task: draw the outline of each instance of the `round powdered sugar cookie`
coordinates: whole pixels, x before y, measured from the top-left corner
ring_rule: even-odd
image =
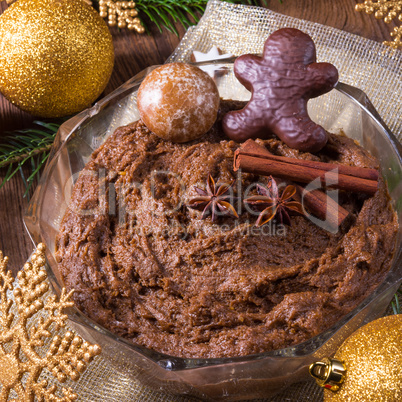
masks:
[[[178,143],[187,142],[198,138],[205,134],[212,126],[216,120],[220,101],[218,90],[212,78],[206,73],[197,67],[184,63],[170,63],[157,68],[146,77],[140,86],[137,98],[137,103],[141,118],[150,130],[163,139]]]

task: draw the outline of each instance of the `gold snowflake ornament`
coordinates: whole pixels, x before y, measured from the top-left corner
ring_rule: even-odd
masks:
[[[140,20],[137,16],[138,12],[136,9],[136,3],[133,1],[100,0],[99,0],[99,13],[102,18],[108,18],[108,25],[112,27],[117,25],[119,29],[120,28],[127,28],[130,30],[134,30],[139,33],[144,33],[145,30]]]
[[[65,332],[63,336],[53,334],[66,326],[67,315],[62,311],[73,305],[71,298],[72,292],[67,293],[64,288],[58,301],[54,294],[45,300],[41,299],[49,289],[47,281],[47,274],[44,269],[45,261],[45,248],[44,244],[39,244],[31,259],[17,275],[18,287],[13,285],[14,280],[7,268],[8,259],[0,252],[0,402],[7,401],[43,401],[65,402],[74,401],[77,397],[70,388],[62,388],[60,397],[56,385],[49,386],[48,381],[40,378],[43,370],[47,370],[60,382],[64,382],[68,379],[77,380],[88,364],[101,350],[98,345],[91,345],[70,331]],[[14,302],[10,297],[12,291],[14,296]],[[18,399],[10,399],[15,395]]]
[[[384,19],[385,23],[389,23],[397,18],[400,21],[402,21],[402,0],[379,0],[375,1],[367,0],[363,2],[365,3],[360,3],[355,6],[356,11],[364,11],[368,14],[374,14],[375,18],[380,19]],[[402,47],[402,26],[393,28],[390,34],[394,39],[393,41],[385,41],[384,44],[396,50],[398,47]]]

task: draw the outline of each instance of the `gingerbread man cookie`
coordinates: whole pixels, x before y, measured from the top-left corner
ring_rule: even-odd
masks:
[[[242,142],[250,138],[267,138],[275,134],[285,143],[289,146],[302,151],[315,152],[323,148],[327,141],[327,133],[323,128],[312,121],[307,112],[307,103],[309,99],[323,94],[331,90],[338,81],[338,70],[330,63],[316,63],[316,52],[314,43],[308,35],[297,29],[289,28],[282,28],[271,34],[265,42],[263,56],[243,55],[236,59],[234,66],[234,73],[242,85],[252,92],[251,99],[243,109],[227,113],[223,120],[223,128],[225,133],[236,142]]]

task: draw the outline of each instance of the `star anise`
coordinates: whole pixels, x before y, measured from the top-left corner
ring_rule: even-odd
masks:
[[[260,211],[261,211],[256,222],[256,226],[259,227],[272,220],[276,215],[280,222],[291,226],[291,220],[288,211],[293,211],[304,215],[303,207],[299,202],[292,200],[296,192],[295,186],[289,185],[279,194],[277,183],[271,175],[267,188],[257,184],[257,190],[260,195],[252,196],[244,200],[244,203],[249,205]]]
[[[230,199],[230,194],[228,194],[229,189],[233,186],[234,181],[229,185],[225,184],[217,186],[211,175],[209,175],[206,186],[206,190],[194,186],[195,191],[201,196],[193,198],[189,201],[188,206],[190,208],[202,211],[201,219],[205,219],[210,211],[211,213],[211,218],[214,222],[218,212],[225,214],[231,215],[236,218],[238,218],[237,212],[228,200]]]

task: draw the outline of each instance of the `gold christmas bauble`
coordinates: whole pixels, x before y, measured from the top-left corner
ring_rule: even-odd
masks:
[[[346,374],[345,379],[339,390],[335,392],[324,389],[324,402],[344,402],[348,401],[359,402],[375,401],[390,402],[402,401],[402,315],[393,315],[378,319],[364,326],[347,338],[335,355],[336,359],[343,361],[346,368]]]
[[[76,113],[89,106],[101,93],[109,80],[114,65],[114,52],[111,34],[106,24],[95,10],[82,0],[19,0],[6,9],[0,17],[0,92],[12,103],[31,114],[42,117],[59,117]]]

